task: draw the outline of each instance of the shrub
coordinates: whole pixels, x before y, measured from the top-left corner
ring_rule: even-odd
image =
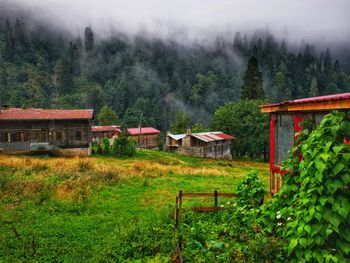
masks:
[[[112,151],[113,155],[120,156],[124,156],[131,157],[135,155],[136,151],[136,142],[132,137],[125,135],[121,135],[121,136],[115,139],[112,147]]]
[[[266,192],[265,191],[262,181],[258,178],[257,173],[255,170],[249,172],[247,176],[241,181],[238,187],[236,192],[238,195],[237,200],[240,205],[244,205],[250,207],[258,207],[263,204],[264,197]]]
[[[292,149],[290,157],[284,166],[289,172],[284,177],[284,185],[281,192],[276,195],[264,211],[265,225],[273,224],[278,233],[288,241],[288,248],[289,262],[347,262],[350,257],[350,168],[350,145],[346,143],[350,132],[350,120],[344,112],[333,112],[324,117],[319,127],[310,134],[307,129],[296,135],[303,141]]]

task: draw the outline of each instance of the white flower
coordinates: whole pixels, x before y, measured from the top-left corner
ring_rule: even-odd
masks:
[[[291,217],[289,217],[288,216],[287,221],[291,220]]]
[[[229,203],[231,202],[227,202],[227,205],[231,204]]]
[[[277,214],[276,218],[279,219],[281,218],[281,215],[279,214]]]
[[[282,222],[278,222],[277,225],[280,226],[282,225]]]
[[[220,205],[220,207],[224,207],[224,205]]]

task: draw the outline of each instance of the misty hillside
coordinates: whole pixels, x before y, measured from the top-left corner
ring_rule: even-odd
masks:
[[[320,50],[311,44],[306,44],[299,48],[291,48],[284,40],[279,40],[270,34],[255,34],[249,38],[238,32],[232,41],[223,40],[219,36],[216,41],[210,41],[206,43],[182,44],[175,40],[158,39],[140,35],[132,38],[122,34],[106,39],[99,39],[93,28],[86,27],[80,36],[67,35],[39,24],[32,25],[30,21],[22,18],[1,16],[0,22],[0,100],[2,104],[17,107],[74,108],[92,108],[97,111],[104,105],[109,105],[117,112],[119,120],[129,126],[137,126],[139,113],[143,112],[144,124],[166,130],[179,110],[183,110],[192,118],[191,123],[202,123],[208,125],[214,111],[223,104],[239,99],[243,76],[248,59],[253,56],[257,58],[260,70],[263,74],[263,84],[267,98],[270,102],[350,91],[350,69],[349,54],[330,49]]]

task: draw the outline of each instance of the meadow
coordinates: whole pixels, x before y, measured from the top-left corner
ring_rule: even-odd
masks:
[[[87,158],[63,158],[40,156],[0,156],[0,262],[171,262],[175,252],[176,241],[173,233],[175,196],[181,189],[185,192],[235,192],[237,184],[252,169],[256,169],[267,190],[269,182],[268,164],[255,162],[212,160],[188,157],[157,151],[143,150],[137,152],[136,156],[131,158],[119,158],[98,156]],[[191,206],[203,201],[186,201],[184,205]],[[228,198],[219,198],[219,205],[227,204]]]

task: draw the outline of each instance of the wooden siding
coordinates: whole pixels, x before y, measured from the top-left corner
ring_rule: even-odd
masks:
[[[9,151],[11,152],[13,147],[17,145],[27,145],[31,143],[44,143],[61,148],[80,148],[89,147],[91,140],[91,122],[88,120],[52,120],[48,121],[42,120],[44,121],[0,121],[0,148],[4,149],[4,152]],[[27,150],[26,146],[23,150]]]

